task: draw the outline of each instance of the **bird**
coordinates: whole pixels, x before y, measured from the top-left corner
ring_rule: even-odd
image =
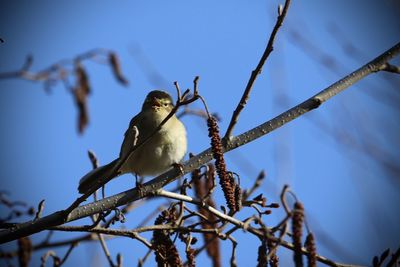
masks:
[[[171,97],[167,92],[159,90],[155,90],[148,93],[143,103],[141,111],[131,119],[129,126],[125,133],[118,158],[105,165],[104,165],[89,172],[80,179],[78,189],[79,193],[84,194],[98,184],[96,181],[104,176],[108,175],[109,180],[123,174],[130,173],[141,177],[158,175],[180,162],[186,154],[187,146],[187,138],[186,129],[183,123],[177,118],[175,114],[153,135],[155,130],[174,108],[174,104]],[[140,144],[149,137],[151,135],[150,139],[132,151],[135,144],[135,139],[137,138],[136,144]],[[123,163],[117,172],[114,170],[117,165]]]

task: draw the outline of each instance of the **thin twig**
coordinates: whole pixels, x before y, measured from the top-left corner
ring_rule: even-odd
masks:
[[[38,205],[38,209],[35,215],[34,220],[35,220],[39,219],[42,215],[42,213],[44,209],[45,200],[43,198],[43,201],[42,199]]]
[[[198,205],[202,205],[202,208],[206,209],[214,214],[223,220],[228,221],[234,225],[259,237],[263,238],[265,234],[264,232],[249,226],[248,224],[228,215],[217,210],[203,203],[188,196],[178,194],[166,191],[161,189],[157,191],[157,195],[166,197],[187,202]],[[332,266],[350,267],[351,266],[355,267],[357,265],[351,265],[339,263],[333,261],[323,256],[317,255],[317,260],[327,265]],[[291,250],[294,250],[294,246],[293,244],[276,237],[270,236],[269,237],[272,241],[285,247]],[[305,248],[301,248],[301,253],[308,256],[309,252]]]
[[[138,267],[144,266],[143,265],[145,262],[149,257],[152,253],[153,250],[151,249],[149,249],[146,253],[144,257],[141,259],[139,259],[138,263]]]
[[[265,172],[262,170],[259,174],[255,180],[255,181],[251,188],[245,191],[244,190],[243,197],[243,202],[244,202],[253,194],[255,190],[259,188],[264,180],[266,175],[265,176]]]
[[[290,0],[286,0],[283,9],[279,9],[277,20],[275,25],[269,38],[267,45],[263,54],[257,66],[252,72],[248,82],[239,103],[234,111],[227,130],[225,134],[224,138],[227,139],[231,136],[233,129],[238,120],[240,113],[243,109],[247,103],[250,93],[255,81],[260,73],[265,62],[273,50],[273,46],[275,39],[276,35],[284,20],[288,10],[290,4]]]
[[[56,231],[71,232],[80,232],[99,233],[104,235],[117,236],[136,238],[136,234],[147,232],[151,232],[157,230],[164,230],[180,232],[208,233],[219,234],[220,230],[213,228],[203,229],[167,224],[157,225],[146,226],[128,230],[124,229],[116,229],[99,227],[95,228],[88,228],[84,226],[59,226],[51,228]]]
[[[69,248],[65,255],[64,256],[60,263],[60,266],[65,263],[65,262],[71,253],[74,248],[79,244],[77,243],[72,243]]]
[[[108,248],[104,238],[102,234],[99,233],[97,234],[102,248],[105,255],[110,265],[110,266],[115,267],[116,265],[114,263]]]
[[[291,214],[291,212],[286,200],[286,193],[289,189],[289,186],[288,185],[284,185],[284,186],[281,193],[280,198],[281,198],[281,202],[287,215],[290,216]]]

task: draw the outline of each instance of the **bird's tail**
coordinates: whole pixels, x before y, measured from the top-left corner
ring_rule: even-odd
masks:
[[[89,189],[96,187],[96,189],[100,188],[104,183],[101,181],[109,180],[119,175],[117,173],[114,169],[115,166],[118,161],[118,159],[117,159],[107,164],[102,166],[98,168],[94,169],[88,173],[80,179],[79,184],[78,191],[82,194],[86,193]]]

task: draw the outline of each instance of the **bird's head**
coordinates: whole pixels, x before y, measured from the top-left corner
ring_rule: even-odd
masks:
[[[142,111],[146,111],[159,112],[165,112],[170,113],[174,106],[172,99],[172,98],[167,92],[158,90],[154,90],[149,93],[146,97],[142,107]]]
[[[173,100],[172,102],[172,97],[166,92],[158,90],[153,90],[155,91],[152,91],[147,95],[142,107],[142,111],[160,115],[163,117],[168,115],[174,107]]]

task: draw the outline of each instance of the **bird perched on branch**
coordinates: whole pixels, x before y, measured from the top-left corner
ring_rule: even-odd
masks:
[[[85,175],[80,181],[78,191],[83,194],[94,187],[100,188],[102,185],[97,182],[105,176],[110,179],[122,174],[131,173],[141,176],[157,175],[165,171],[171,166],[180,162],[186,153],[187,145],[186,131],[182,122],[174,115],[163,125],[159,131],[155,131],[161,123],[168,115],[174,107],[171,96],[167,92],[155,90],[150,92],[143,103],[141,111],[130,121],[129,127],[125,133],[119,157],[108,164],[95,169]],[[117,168],[118,164],[122,166]],[[147,138],[148,140],[143,143]]]

